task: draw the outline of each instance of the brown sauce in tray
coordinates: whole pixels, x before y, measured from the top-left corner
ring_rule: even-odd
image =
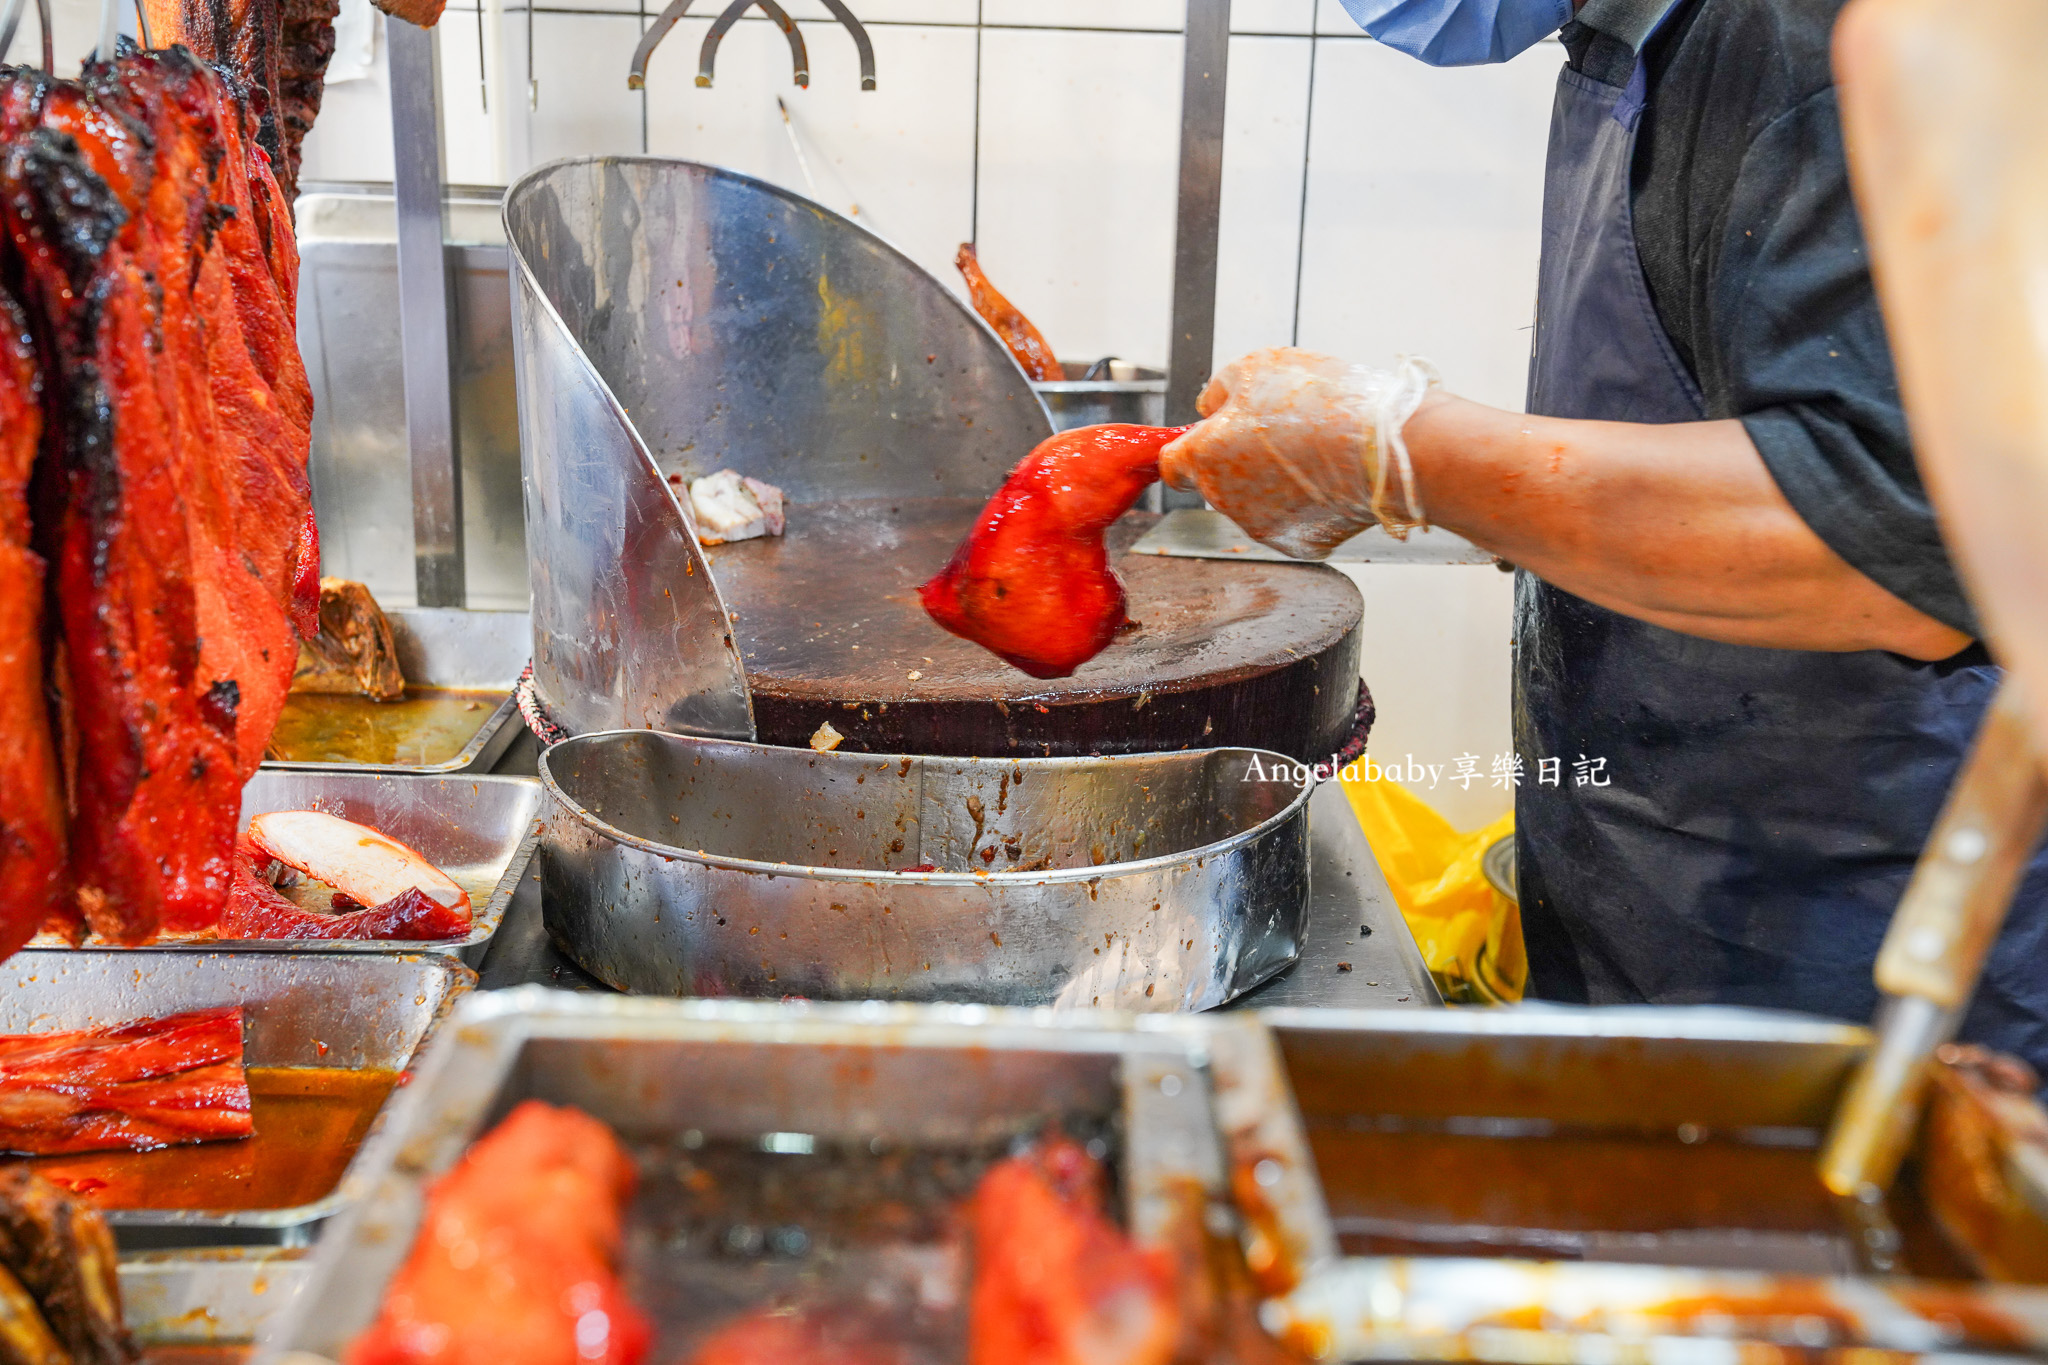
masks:
[[[363,1069],[251,1067],[247,1069],[255,1134],[247,1139],[181,1145],[147,1152],[102,1152],[32,1159],[31,1164],[42,1174],[107,1209],[183,1209],[216,1211],[289,1208],[322,1198],[333,1190],[398,1078],[394,1071]]]
[[[1863,1233],[1847,1208],[1821,1185],[1810,1145],[1766,1145],[1712,1138],[1692,1145],[1668,1137],[1575,1133],[1501,1138],[1439,1131],[1368,1131],[1313,1124],[1309,1138],[1341,1245],[1349,1255],[1406,1254],[1635,1261],[1807,1273],[1854,1272],[1854,1241]],[[1947,1278],[1970,1275],[1903,1181],[1884,1213],[1899,1237],[1899,1270]]]
[[[376,764],[436,765],[456,758],[503,700],[503,691],[408,687],[403,697],[384,703],[360,696],[296,693],[289,695],[270,744],[270,756],[292,762],[338,762]]]

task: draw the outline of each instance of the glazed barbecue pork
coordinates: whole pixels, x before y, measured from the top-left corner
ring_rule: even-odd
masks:
[[[318,633],[302,642],[289,690],[302,693],[358,695],[385,702],[403,696],[405,683],[390,622],[364,583],[331,577],[319,579]]]
[[[527,1100],[480,1140],[430,1190],[424,1217],[408,1259],[388,1287],[379,1317],[349,1348],[345,1365],[636,1365],[651,1344],[651,1327],[623,1294],[616,1275],[623,1242],[623,1210],[637,1182],[631,1159],[604,1125],[578,1111]]]
[[[254,771],[284,703],[301,631],[316,628],[317,550],[306,469],[312,400],[294,337],[296,254],[284,201],[254,140],[255,120],[212,70],[180,48],[91,63],[75,82],[20,68],[0,69],[0,216],[6,228],[4,274],[20,279],[22,310],[43,362],[41,464],[32,511],[35,544],[50,565],[44,636],[62,644],[46,661],[71,778],[67,895],[51,919],[75,939],[87,928],[116,943],[212,927],[227,897],[241,782]]]
[[[304,909],[280,894],[258,869],[257,856],[245,846],[239,852],[227,903],[216,928],[222,940],[280,940],[284,939],[428,941],[462,937],[472,924],[466,901],[461,909],[441,905],[418,888],[408,888],[381,902],[331,915]]]
[[[123,1323],[114,1237],[99,1214],[19,1164],[0,1171],[0,1359],[45,1365],[133,1365],[140,1353]]]
[[[0,1037],[0,1151],[45,1155],[111,1150],[146,1150],[183,1143],[248,1137],[252,1130],[250,1100],[243,1063],[243,1019],[239,1006],[189,1013],[106,1028],[50,1034]]]
[[[25,318],[11,296],[0,288],[0,448],[0,738],[0,911],[0,959],[14,952],[53,917],[62,917],[67,889],[64,812],[60,772],[45,687],[44,562],[32,546],[28,488],[42,433],[40,372]]]
[[[1036,382],[1060,381],[1066,377],[1049,343],[1025,315],[991,284],[979,263],[973,244],[963,243],[958,250],[955,263],[968,285],[972,303],[977,312],[998,334],[1026,374]]]
[[[968,1365],[1169,1365],[1183,1332],[1170,1258],[1138,1246],[1106,1216],[1103,1167],[1071,1140],[1054,1139],[1026,1155],[1005,1160],[988,1170],[976,1192],[971,1213],[975,1267],[970,1303]]]
[[[1125,592],[1109,563],[1103,535],[1158,476],[1159,451],[1186,430],[1106,424],[1060,432],[1035,448],[1011,473],[946,566],[919,590],[926,612],[942,627],[984,647],[1035,678],[1065,677],[1106,647],[1127,621]]]
[[[256,117],[254,133],[270,164],[287,206],[296,199],[303,143],[321,108],[325,73],[335,48],[334,22],[339,0],[145,0],[153,42],[165,48],[176,42],[233,78]],[[375,0],[385,12],[426,28],[436,23],[446,0]]]

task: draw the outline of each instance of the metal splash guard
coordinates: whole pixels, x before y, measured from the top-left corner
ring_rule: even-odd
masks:
[[[694,477],[727,468],[780,485],[794,506],[842,498],[981,498],[998,485],[1017,456],[1052,433],[1046,410],[995,334],[956,297],[894,247],[852,221],[774,185],[717,167],[654,157],[604,157],[558,161],[533,170],[507,191],[503,212],[512,259],[515,348],[537,691],[555,720],[572,733],[631,727],[752,741],[756,736],[749,686],[727,607],[667,475]]]

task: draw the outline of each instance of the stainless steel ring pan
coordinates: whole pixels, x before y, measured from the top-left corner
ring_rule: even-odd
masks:
[[[1262,751],[1229,749],[1077,759],[1006,760],[822,753],[637,730],[579,736],[547,751],[539,767],[548,805],[542,849],[545,920],[558,945],[587,970],[618,989],[655,994],[963,1001],[1158,1011],[1210,1009],[1259,984],[1295,961],[1306,925],[1308,894],[1307,796],[1290,759]]]

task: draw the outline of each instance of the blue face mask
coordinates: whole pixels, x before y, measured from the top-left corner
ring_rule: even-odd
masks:
[[[1572,0],[1340,0],[1354,21],[1377,41],[1435,66],[1457,66],[1504,62],[1553,33],[1573,16]]]

